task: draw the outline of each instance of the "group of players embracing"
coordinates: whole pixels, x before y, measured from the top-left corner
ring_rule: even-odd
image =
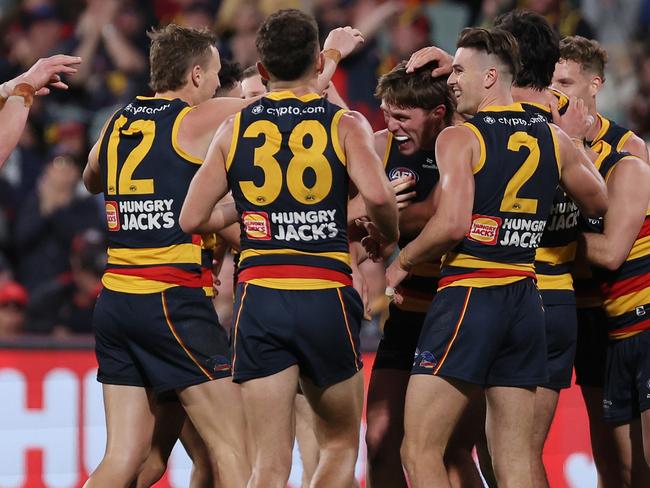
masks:
[[[151,33],[151,97],[138,97],[110,117],[90,155],[83,179],[90,192],[104,193],[109,233],[108,263],[94,317],[99,381],[103,383],[107,428],[107,453],[85,486],[149,486],[162,476],[170,450],[179,435],[195,464],[192,486],[284,488],[290,475],[297,392],[308,400],[317,447],[317,463],[306,487],[353,487],[364,395],[359,332],[367,307],[359,264],[367,258],[384,263],[389,314],[372,372],[367,401],[368,486],[413,487],[484,486],[471,454],[476,445],[483,477],[491,487],[548,486],[541,455],[561,389],[570,386],[574,361],[589,413],[594,454],[602,486],[646,486],[650,459],[650,242],[650,170],[644,141],[596,112],[596,96],[604,82],[605,53],[596,42],[575,36],[561,41],[543,17],[521,10],[501,16],[493,29],[467,28],[460,33],[454,58],[435,47],[423,49],[379,79],[377,91],[388,129],[373,133],[369,123],[335,96],[324,96],[337,63],[364,41],[359,32],[346,26],[330,32],[321,52],[314,18],[291,8],[269,15],[257,34],[258,71],[267,84],[267,94],[248,99],[212,98],[219,85],[220,58],[211,33],[171,25]],[[229,335],[220,325],[211,302],[213,249],[225,240],[238,254],[232,328]]]

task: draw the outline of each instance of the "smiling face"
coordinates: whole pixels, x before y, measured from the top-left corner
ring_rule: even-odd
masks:
[[[436,114],[437,108],[433,110],[427,110],[420,108],[401,108],[382,101],[381,108],[383,112],[386,125],[398,145],[398,150],[405,155],[411,155],[422,149],[431,150],[435,147],[435,139],[440,130],[441,116]],[[444,116],[444,106],[442,112]]]
[[[484,96],[486,72],[488,56],[484,53],[471,48],[464,48],[462,47],[457,49],[453,62],[452,72],[447,81],[453,91],[457,101],[457,112],[472,115],[476,113]]]

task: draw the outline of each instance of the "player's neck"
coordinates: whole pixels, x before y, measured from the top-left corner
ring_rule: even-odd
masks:
[[[488,92],[481,102],[478,107],[478,111],[491,106],[508,106],[514,103],[513,97],[510,88],[506,89],[499,89]]]
[[[549,98],[549,92],[545,89],[539,90],[535,88],[529,87],[519,87],[513,86],[511,92],[514,100],[520,102],[526,102],[539,104],[547,106],[551,101]]]
[[[592,141],[596,138],[600,131],[602,127],[602,123],[600,118],[598,115],[597,109],[594,102],[588,109],[589,115],[594,116],[594,122],[590,128],[587,132],[585,137],[587,141]]]
[[[177,90],[172,90],[161,92],[156,92],[154,96],[155,97],[159,98],[180,99],[185,102],[191,106],[197,105],[199,102],[193,97],[191,91],[184,88]]]
[[[311,93],[317,93],[317,79],[312,77],[289,81],[274,80],[269,82],[269,92],[273,92],[290,91],[297,96],[305,95]]]

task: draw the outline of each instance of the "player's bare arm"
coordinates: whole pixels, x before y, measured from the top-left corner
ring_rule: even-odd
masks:
[[[232,139],[234,115],[220,127],[215,135],[204,162],[192,180],[180,214],[179,223],[184,232],[191,233],[203,233],[216,232],[234,222],[225,221],[223,210],[215,205],[228,193],[228,185],[226,177],[226,161]]]
[[[556,126],[551,124],[551,128],[554,132],[557,140],[561,164],[560,184],[580,209],[583,214],[588,217],[596,217],[604,215],[607,210],[607,189],[604,181],[591,162],[583,149],[577,147],[567,134]]]
[[[89,192],[93,194],[98,194],[102,192],[101,177],[98,155],[101,143],[108,125],[114,114],[107,119],[102,128],[98,139],[89,153],[86,166],[83,171],[82,177],[84,185]]]
[[[339,134],[347,159],[347,168],[349,176],[363,198],[368,215],[386,241],[395,242],[398,237],[398,215],[395,195],[387,178],[380,160],[374,149],[374,142],[370,125],[362,115],[356,112],[348,112],[341,119],[339,125]]]
[[[609,196],[609,207],[604,217],[604,226],[602,234],[592,233],[583,234],[585,254],[588,260],[597,266],[610,270],[616,270],[621,266],[628,256],[646,216],[648,205],[650,201],[650,167],[638,157],[629,156],[622,159],[617,163],[607,181],[607,185]]]
[[[440,173],[439,189],[439,200],[436,212],[430,219],[417,237],[410,242],[400,253],[399,258],[388,267],[386,273],[387,287],[394,290],[408,274],[413,266],[423,262],[437,259],[463,239],[470,227],[474,197],[474,186],[473,167],[479,159],[480,149],[478,140],[471,130],[463,126],[455,126],[444,129],[438,137],[436,144],[436,159]],[[402,298],[395,294],[395,302],[400,303]]]
[[[635,134],[632,134],[625,142],[621,148],[622,151],[627,152],[636,157],[647,163],[650,163],[650,156],[648,152],[648,147],[644,141],[644,140]]]
[[[340,60],[346,57],[365,41],[360,31],[349,26],[332,29],[323,44],[322,54],[324,57],[323,71],[319,74],[317,84],[319,93],[326,91],[328,87]],[[336,101],[331,100],[334,104]]]

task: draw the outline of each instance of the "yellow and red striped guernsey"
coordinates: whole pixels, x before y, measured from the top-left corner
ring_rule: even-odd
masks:
[[[108,227],[108,264],[102,279],[104,287],[114,291],[139,294],[156,293],[177,286],[211,289],[211,259],[201,236],[185,234],[178,224],[178,216],[191,180],[202,161],[182,152],[176,141],[181,120],[193,109],[180,99],[138,97],[111,118],[99,147],[98,159],[100,168]]]
[[[443,257],[439,287],[456,286],[481,287],[508,285],[523,279],[536,277],[534,265],[535,253],[544,230],[560,175],[560,165],[557,144],[545,117],[528,112],[518,103],[505,107],[489,107],[479,112],[475,117],[465,124],[478,138],[482,154],[474,171],[475,191],[472,221],[469,232],[453,250]]]
[[[227,176],[241,221],[241,252],[239,262],[238,281],[276,289],[314,289],[337,288],[352,284],[347,229],[348,178],[345,156],[338,137],[339,121],[346,111],[316,94],[297,96],[289,91],[270,93],[236,115],[231,149],[226,162]]]
[[[615,271],[608,271],[597,267],[593,267],[593,276],[599,284],[602,300],[602,304],[608,319],[608,330],[610,339],[624,339],[650,328],[650,206],[646,212],[646,216],[628,256],[619,269]],[[614,151],[608,143],[602,139],[594,146],[594,150],[600,154],[595,164],[606,182],[617,165],[621,163],[629,154]],[[604,219],[591,219],[584,223],[586,230],[593,232],[602,232]]]
[[[601,288],[604,301],[603,305],[608,318],[609,337],[613,339],[623,339],[650,328],[650,208],[628,257],[620,268],[614,272],[599,271],[597,275],[601,282]]]

